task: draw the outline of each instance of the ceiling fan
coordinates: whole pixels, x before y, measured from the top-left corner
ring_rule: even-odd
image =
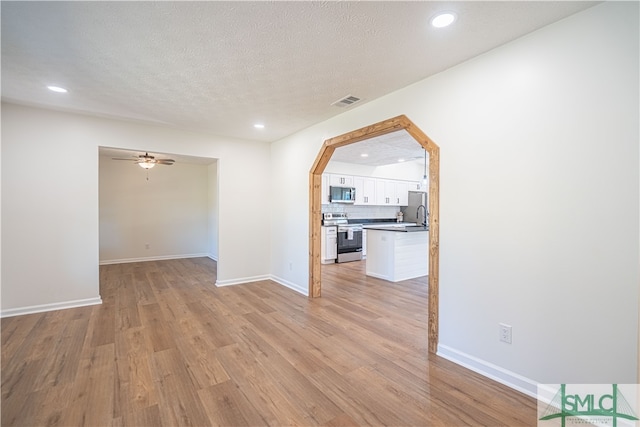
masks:
[[[133,161],[141,167],[145,169],[149,169],[153,168],[156,164],[163,165],[173,165],[176,160],[170,159],[157,159],[153,156],[148,154],[146,151],[144,155],[133,156],[130,158],[111,158],[114,160],[118,160]]]

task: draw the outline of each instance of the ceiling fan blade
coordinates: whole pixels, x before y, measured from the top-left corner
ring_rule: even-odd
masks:
[[[137,158],[112,158],[112,160],[118,160],[133,161],[137,161]]]
[[[170,159],[159,159],[155,161],[158,164],[168,165],[172,165],[176,162],[174,160]]]

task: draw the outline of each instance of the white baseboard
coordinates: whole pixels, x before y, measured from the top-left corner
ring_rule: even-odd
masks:
[[[51,311],[79,307],[102,304],[102,301],[100,297],[86,299],[69,301],[47,304],[10,309],[0,311],[0,317],[2,318]]]
[[[308,296],[308,289],[307,287],[303,287],[299,285],[276,276],[271,275],[271,280],[279,284],[306,296]]]
[[[208,254],[207,257],[217,262],[218,261],[218,257],[212,254]]]
[[[269,280],[271,279],[269,275],[263,275],[257,276],[242,278],[225,280],[217,280],[215,284],[216,287],[230,286],[235,285],[245,284],[260,281]]]
[[[202,253],[200,254],[188,254],[178,255],[156,256],[151,257],[131,258],[124,259],[102,260],[98,263],[101,265],[105,265],[127,263],[155,261],[176,259],[193,258],[208,257],[213,259],[217,261],[217,259],[212,258],[211,254]]]
[[[437,355],[500,383],[534,398],[537,398],[537,382],[493,364],[447,346],[439,343],[438,348]]]
[[[279,277],[271,275],[261,275],[263,276],[258,276],[236,279],[223,280],[221,281],[219,280],[215,282],[216,287],[220,287],[238,285],[246,284],[255,282],[259,281],[270,280],[299,293],[308,296],[308,289],[300,286],[294,283],[288,281]]]

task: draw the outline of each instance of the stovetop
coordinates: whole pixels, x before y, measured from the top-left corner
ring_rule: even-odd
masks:
[[[348,224],[347,213],[323,213],[322,225],[326,226],[337,225],[344,225]]]

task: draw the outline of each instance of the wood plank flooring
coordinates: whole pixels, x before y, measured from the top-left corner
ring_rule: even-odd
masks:
[[[10,426],[330,426],[391,425],[395,426],[536,425],[534,400],[436,356],[427,355],[427,277],[393,284],[364,275],[364,261],[323,266],[323,298],[312,300],[270,281],[220,288],[215,287],[216,263],[208,258],[200,258],[101,266],[100,271],[102,305],[2,319],[2,426]]]

